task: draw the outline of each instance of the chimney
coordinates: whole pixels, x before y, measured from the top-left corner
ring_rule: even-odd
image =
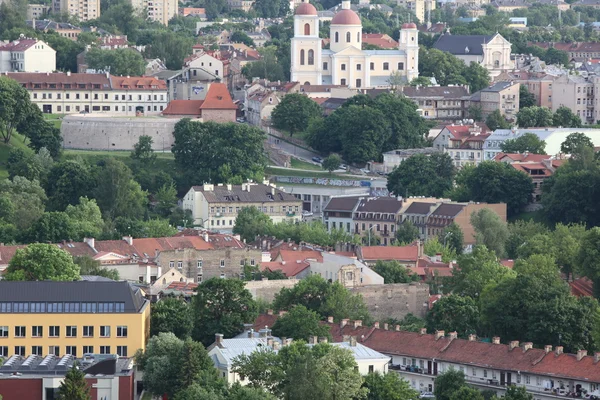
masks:
[[[495,344],[500,344],[500,337],[499,337],[496,336],[492,338],[492,343]]]
[[[595,364],[599,362],[600,360],[600,352],[595,352],[594,355],[594,362]]]
[[[126,236],[122,237],[122,240],[126,241],[128,244],[128,245],[132,246],[133,244],[133,240],[132,236]]]
[[[457,333],[455,330],[454,332],[450,332],[449,334],[449,338],[452,340],[457,339]]]
[[[351,336],[350,339],[350,346],[355,347],[356,347],[357,341],[356,342],[356,338],[355,336]]]
[[[273,345],[272,346],[273,350],[279,350],[280,348],[280,343],[277,341],[273,341]]]
[[[380,324],[379,322],[375,322],[374,324],[374,328],[378,329],[380,328]]]
[[[203,236],[203,240],[207,243],[209,242],[209,236],[207,232],[204,232]]]
[[[353,320],[353,325],[354,329],[355,329],[362,326],[362,320],[355,320],[354,322]]]
[[[253,329],[249,329],[251,330],[247,331],[247,337],[249,338],[253,338],[254,334],[254,330]]]
[[[389,330],[389,325],[388,323],[384,323],[383,328],[385,330]]]
[[[333,324],[334,322],[334,318],[333,316],[329,316],[327,319],[327,322]]]
[[[69,76],[71,76],[71,71],[67,71],[67,76],[71,77]]]
[[[395,331],[400,331],[401,329],[400,330],[400,325],[395,325]]]
[[[284,345],[289,345],[291,344],[293,339],[291,338],[285,338],[283,342],[284,342]]]
[[[439,339],[444,337],[445,333],[445,331],[441,330],[435,332],[435,340],[439,340]]]
[[[84,243],[88,244],[89,247],[93,249],[95,249],[95,239],[93,238],[85,238],[83,239]]]
[[[581,361],[583,358],[587,356],[587,350],[578,350],[577,353],[577,361]]]
[[[232,190],[232,184],[227,184],[227,190],[230,191]]]
[[[476,335],[474,334],[470,334],[468,337],[468,341],[471,341],[472,342],[476,341]]]
[[[328,343],[328,341],[327,337],[319,337],[318,342],[321,343]]]
[[[272,337],[268,337],[270,338],[267,338],[267,345],[268,347],[272,347],[274,342],[273,338]]]
[[[523,352],[525,352],[530,349],[532,349],[533,345],[533,343],[531,342],[526,342],[522,344]]]
[[[223,345],[223,339],[224,335],[219,333],[218,333],[216,334],[215,335],[215,343],[217,347],[222,347]]]
[[[269,336],[270,330],[265,327],[265,328],[260,330],[259,333],[259,337],[261,338],[265,338]]]
[[[420,334],[423,335],[425,335],[427,333],[427,329],[425,328],[421,328],[420,330]]]
[[[515,348],[519,347],[519,341],[510,341],[509,345],[509,349],[511,350]]]
[[[310,336],[309,339],[309,344],[313,344],[313,345],[318,343],[318,337],[316,336]]]
[[[273,315],[273,309],[268,309],[267,311],[267,315]]]
[[[417,247],[418,251],[417,253],[417,257],[422,257],[422,253],[421,242],[418,238],[417,241]]]
[[[563,352],[563,346],[556,346],[555,349],[555,353],[557,356],[562,354]]]
[[[552,352],[552,345],[545,345],[544,348],[545,353],[547,354],[551,352]]]
[[[340,328],[342,328],[346,326],[348,324],[349,320],[350,319],[342,319],[340,322]]]

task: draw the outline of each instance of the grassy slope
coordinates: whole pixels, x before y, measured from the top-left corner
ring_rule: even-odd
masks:
[[[319,171],[323,171],[323,169],[321,166],[317,165],[301,160],[292,157],[291,160],[291,167],[294,168],[308,170]]]
[[[0,179],[8,178],[7,163],[8,158],[11,148],[20,148],[27,152],[32,152],[32,151],[23,140],[23,136],[18,134],[14,134],[8,144],[5,144],[3,140],[0,140]]]

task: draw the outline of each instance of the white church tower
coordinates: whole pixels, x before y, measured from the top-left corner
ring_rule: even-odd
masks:
[[[399,50],[403,50],[406,54],[406,76],[407,82],[411,81],[419,76],[418,67],[418,57],[419,53],[418,36],[418,31],[415,23],[404,23],[400,31],[399,42]]]
[[[321,40],[319,37],[319,19],[316,8],[311,4],[307,2],[303,2],[297,7],[294,17],[294,36],[291,40],[291,81],[305,84],[318,85],[322,83],[322,63]]]

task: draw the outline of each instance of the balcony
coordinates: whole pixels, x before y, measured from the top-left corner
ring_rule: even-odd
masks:
[[[286,214],[287,217],[292,217],[296,216],[296,212],[292,212],[288,211]]]

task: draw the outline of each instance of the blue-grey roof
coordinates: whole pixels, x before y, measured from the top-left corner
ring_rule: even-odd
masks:
[[[518,83],[508,82],[510,81],[507,81],[503,82],[498,82],[488,87],[481,90],[483,92],[499,92],[509,87],[514,85],[518,85]]]
[[[493,37],[492,35],[458,35],[444,34],[439,37],[438,41],[434,44],[434,48],[456,55],[483,55],[483,51],[482,44],[488,43]]]

